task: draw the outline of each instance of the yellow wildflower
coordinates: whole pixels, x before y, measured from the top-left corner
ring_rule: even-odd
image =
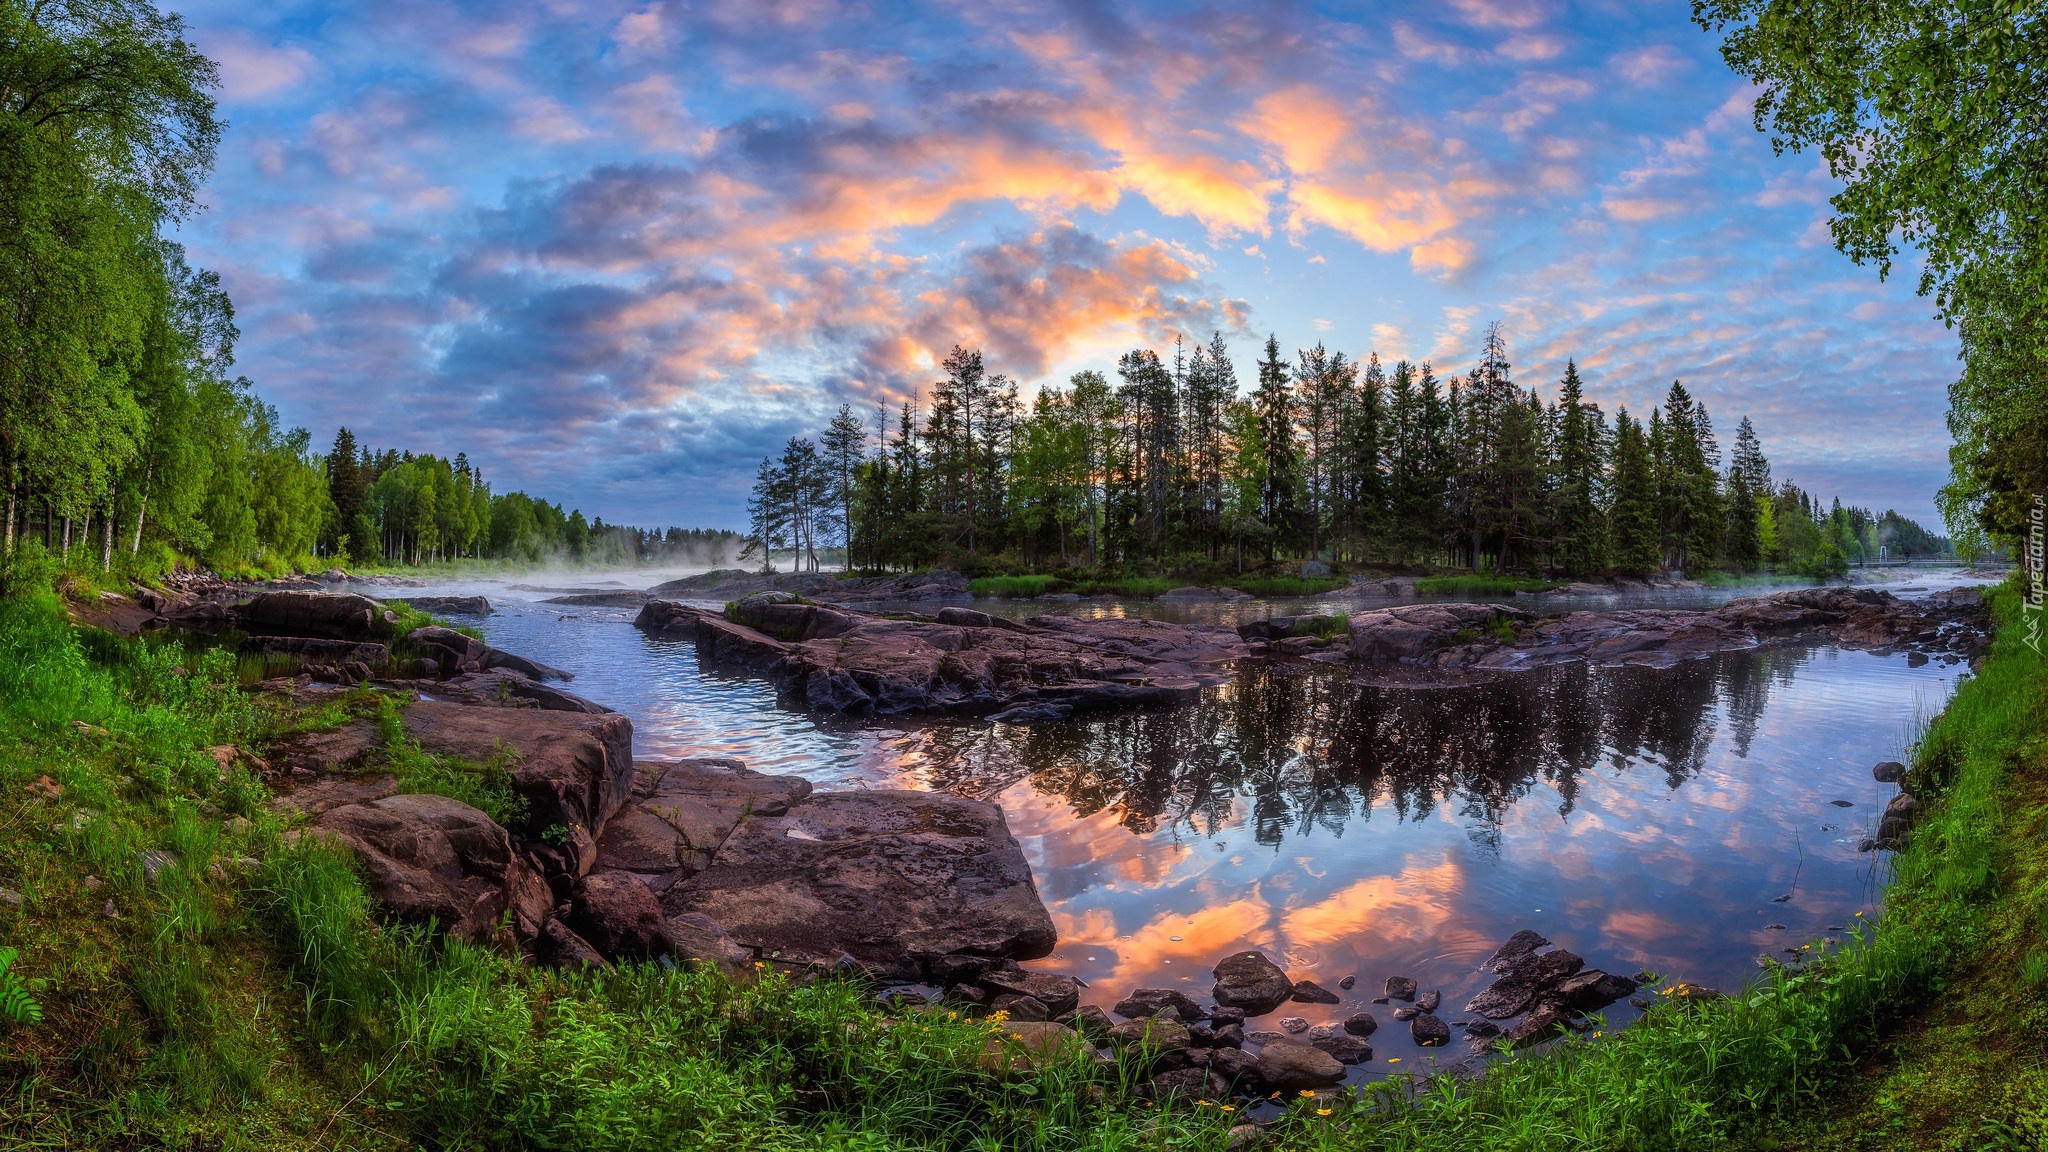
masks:
[[[1303,1098],[1313,1098],[1315,1094],[1313,1090],[1300,1090],[1299,1096]]]
[[[1326,1116],[1330,1115],[1332,1110],[1328,1108],[1322,1108],[1317,1110],[1317,1115],[1322,1116]]]

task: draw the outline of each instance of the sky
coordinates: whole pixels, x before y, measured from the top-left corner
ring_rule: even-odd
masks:
[[[1262,341],[1432,362],[1441,376],[1471,367],[1488,321],[1501,321],[1517,381],[1549,395],[1574,357],[1593,400],[1643,416],[1677,378],[1708,407],[1725,447],[1747,414],[1780,480],[1929,524],[1946,467],[1945,386],[1956,376],[1955,343],[1904,269],[1887,282],[1831,248],[1827,200],[1838,188],[1817,156],[1777,153],[1751,122],[1752,88],[1728,70],[1683,0],[1459,0],[1370,4],[993,2],[271,0],[192,0],[181,7],[194,41],[219,63],[227,132],[202,213],[181,231],[194,261],[219,271],[239,310],[238,372],[319,444],[347,424],[363,444],[471,457],[498,491],[520,488],[614,522],[740,528],[755,465],[792,435],[815,434],[843,403],[867,415],[927,388],[949,348],[966,344],[1031,390],[1088,367],[1111,372],[1121,351],[1225,334],[1246,383]]]

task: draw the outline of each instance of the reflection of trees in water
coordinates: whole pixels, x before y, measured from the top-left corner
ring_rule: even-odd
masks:
[[[934,788],[987,796],[1025,778],[1040,792],[1062,796],[1081,817],[1109,810],[1136,833],[1181,826],[1198,835],[1210,835],[1244,802],[1257,840],[1274,844],[1314,826],[1339,834],[1350,818],[1368,819],[1379,802],[1401,820],[1422,819],[1449,805],[1486,847],[1511,807],[1542,781],[1561,796],[1560,815],[1574,809],[1583,779],[1604,761],[1617,772],[1638,761],[1658,766],[1674,790],[1700,771],[1724,712],[1737,756],[1746,756],[1774,685],[1789,685],[1807,653],[1782,649],[1728,654],[1663,670],[1566,665],[1462,687],[1397,688],[1356,684],[1339,675],[1263,669],[1244,671],[1231,686],[1186,709],[1023,728],[943,725],[927,730],[927,770]]]

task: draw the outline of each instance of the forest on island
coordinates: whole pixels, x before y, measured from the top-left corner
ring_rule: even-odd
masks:
[[[1752,422],[1742,417],[1725,460],[1709,411],[1677,381],[1644,418],[1587,401],[1575,363],[1568,363],[1551,399],[1514,382],[1501,326],[1493,324],[1470,371],[1441,380],[1430,362],[1357,360],[1319,344],[1284,358],[1277,337],[1268,337],[1246,395],[1222,333],[1189,351],[1177,341],[1170,360],[1142,347],[1120,357],[1116,382],[1093,370],[1037,392],[1027,412],[1015,381],[989,370],[980,352],[955,347],[926,400],[876,412],[872,429],[847,406],[816,439],[792,437],[779,457],[762,460],[750,503],[749,557],[793,553],[799,567],[818,568],[820,551],[843,547],[849,567],[882,570],[961,564],[975,569],[1237,571],[1284,556],[1356,564],[1539,574],[1777,569],[1817,577],[1838,575],[1851,563],[1947,553],[1949,542],[1903,516],[1824,502],[1787,479],[1776,483]]]

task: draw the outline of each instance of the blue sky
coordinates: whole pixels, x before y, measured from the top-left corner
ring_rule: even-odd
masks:
[[[1955,342],[1903,275],[1885,283],[1832,250],[1825,226],[1834,185],[1816,156],[1778,155],[1750,123],[1750,89],[1727,70],[1684,4],[1446,0],[1428,4],[696,3],[200,2],[182,7],[197,43],[221,63],[228,132],[203,215],[184,230],[195,260],[220,270],[240,309],[239,371],[319,443],[345,423],[368,445],[472,456],[499,490],[517,486],[619,522],[738,527],[755,462],[791,434],[816,431],[842,401],[867,411],[917,391],[953,343],[973,345],[1028,386],[1112,364],[1121,350],[1225,332],[1245,380],[1262,339],[1433,361],[1441,375],[1470,367],[1487,320],[1502,320],[1518,380],[1550,392],[1570,355],[1603,406],[1643,412],[1678,378],[1706,403],[1725,439],[1750,415],[1780,478],[1929,523],[1945,469],[1944,388],[1956,373]]]

